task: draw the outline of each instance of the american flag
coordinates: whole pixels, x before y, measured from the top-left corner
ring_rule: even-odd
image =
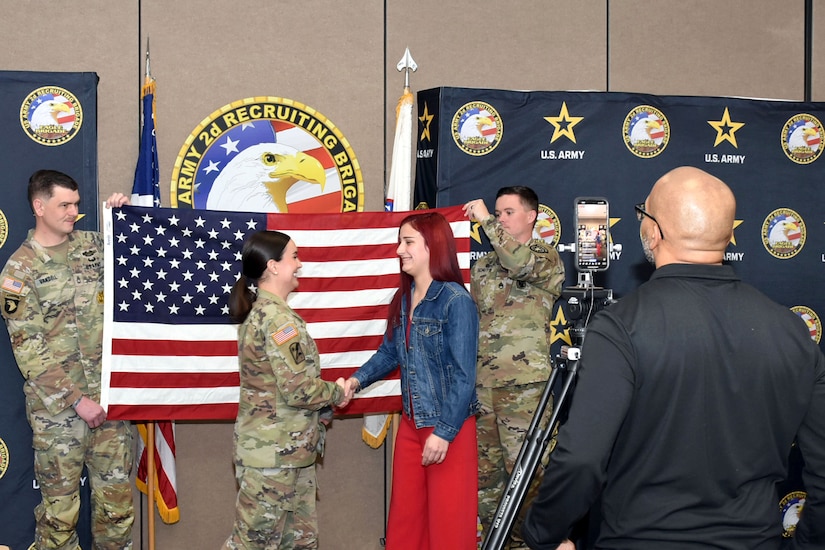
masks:
[[[351,375],[379,347],[386,325],[386,309],[398,285],[399,262],[396,255],[398,224],[409,212],[360,212],[329,214],[268,214],[126,206],[122,208],[104,209],[105,269],[105,311],[102,403],[111,419],[144,420],[235,419],[238,401],[237,326],[228,319],[228,295],[240,272],[241,247],[248,234],[264,229],[284,231],[296,242],[303,265],[298,291],[290,295],[289,304],[307,323],[309,332],[319,347],[323,379],[330,380]],[[400,383],[396,376],[363,390],[345,411],[346,415],[400,410]],[[457,240],[460,267],[469,281],[469,247],[470,227],[459,206],[439,210],[450,222]]]
[[[6,277],[2,284],[2,289],[17,293],[21,292],[23,288],[23,282],[19,280],[10,277]]]

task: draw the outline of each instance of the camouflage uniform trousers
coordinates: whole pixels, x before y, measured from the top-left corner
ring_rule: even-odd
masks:
[[[546,382],[535,383],[498,388],[477,387],[477,392],[481,407],[477,419],[477,431],[479,458],[479,513],[484,537],[491,526],[496,510],[540,401]],[[529,504],[536,495],[543,476],[543,468],[540,464],[526,495],[511,535],[509,549],[528,548],[519,535],[520,527]],[[549,453],[554,445],[552,439],[540,463],[546,464]],[[552,400],[546,407],[544,421],[548,420],[552,410]]]
[[[120,421],[108,421],[93,430],[70,408],[53,417],[29,398],[27,410],[30,424],[33,430],[34,464],[35,477],[40,486],[42,499],[35,509],[36,524],[35,547],[39,550],[75,550],[79,545],[76,527],[79,518],[81,478],[85,464],[87,469],[91,491],[91,518],[93,547],[97,550],[123,550],[132,548],[132,526],[134,522],[133,496],[130,478],[133,462],[134,435],[131,423]]]
[[[315,464],[310,466],[295,468],[256,468],[236,466],[236,478],[240,487],[237,499],[233,532],[223,546],[223,550],[269,550],[318,549],[316,502],[317,482]]]

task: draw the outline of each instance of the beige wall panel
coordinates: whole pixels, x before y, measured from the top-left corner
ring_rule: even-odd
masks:
[[[349,141],[362,170],[366,197],[365,210],[382,209],[383,171],[383,127],[376,122],[383,120],[383,25],[382,2],[375,0],[344,4],[330,0],[289,1],[253,0],[218,2],[143,0],[142,33],[150,37],[152,72],[158,83],[158,139],[162,189],[165,199],[169,195],[174,162],[182,145],[199,123],[214,111],[234,101],[253,96],[272,96],[289,98],[314,108],[334,123]]]
[[[231,532],[237,491],[232,460],[233,423],[229,422],[180,422],[176,424],[177,476],[181,520],[177,524],[165,525],[156,516],[155,525],[155,540],[158,550],[218,549]],[[327,434],[327,452],[317,469],[318,493],[319,538],[322,550],[381,550],[379,539],[384,535],[384,449],[371,449],[361,441],[361,417],[334,420]],[[136,549],[141,529],[145,540],[147,527],[145,518],[142,527],[135,526]]]
[[[404,86],[404,76],[395,68],[408,46],[419,69],[410,75],[410,86],[415,97],[417,91],[442,86],[527,90],[604,90],[606,58],[605,2],[565,0],[495,2],[426,0],[411,2],[403,0],[387,0],[387,7],[387,157],[387,169],[389,173],[395,120],[395,106]]]
[[[825,5],[820,2],[814,2],[816,5],[813,11],[813,25],[812,70],[812,90],[811,99],[814,101],[825,101],[825,38],[823,40],[822,29],[825,29]],[[818,35],[816,31],[818,28],[820,31]]]
[[[22,70],[60,72],[94,72],[98,74],[98,134],[99,192],[103,198],[116,191],[129,193],[132,185],[139,141],[138,118],[139,78],[137,60],[134,53],[137,42],[137,2],[102,0],[82,0],[70,5],[57,5],[47,2],[20,2],[13,0],[0,0],[0,41],[0,67],[4,70]],[[37,21],[51,21],[53,31],[36,26]]]
[[[611,91],[641,92],[657,94],[686,95],[735,96],[800,100],[804,97],[804,1],[782,2],[771,0],[663,0],[655,2],[644,0],[626,0],[610,3],[610,63],[609,86]]]
[[[561,0],[495,2],[426,0],[415,2],[388,0],[387,27],[387,62],[389,99],[394,106],[403,87],[403,78],[396,70],[396,65],[408,46],[419,67],[418,71],[411,76],[411,87],[414,91],[441,86],[471,87],[528,90],[603,89],[606,60],[605,41],[605,2]]]
[[[224,105],[247,97],[270,96],[289,98],[314,108],[334,123],[349,141],[363,172],[366,211],[382,209],[384,132],[383,47],[383,4],[377,0],[346,4],[329,0],[291,1],[248,0],[217,2],[142,0],[142,35],[150,37],[152,75],[157,79],[158,144],[163,200],[168,205],[174,161],[186,139],[202,120]],[[236,490],[232,462],[232,423],[178,424],[178,459],[181,520],[177,525],[156,524],[156,543],[161,549],[219,548],[232,529]],[[322,549],[380,548],[378,541],[383,534],[384,450],[373,450],[360,441],[361,418],[336,420],[330,432],[326,458],[318,469],[319,495],[318,509]]]

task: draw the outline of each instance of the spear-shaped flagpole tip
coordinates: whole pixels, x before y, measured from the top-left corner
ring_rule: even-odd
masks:
[[[147,47],[146,54],[145,71],[145,75],[147,78],[151,78],[150,65],[150,56],[149,37],[147,37]]]
[[[407,47],[403,56],[397,65],[397,71],[405,71],[405,88],[409,88],[409,75],[410,71],[416,71],[418,67],[411,55],[408,47]]]

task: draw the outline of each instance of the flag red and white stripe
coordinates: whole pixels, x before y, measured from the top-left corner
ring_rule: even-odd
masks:
[[[263,228],[286,232],[297,243],[302,264],[299,289],[289,297],[290,306],[307,322],[308,330],[320,349],[322,376],[326,381],[349,376],[376,351],[385,332],[387,307],[398,287],[399,263],[396,255],[398,226],[408,212],[364,212],[329,214],[261,214],[200,210],[127,208],[104,210],[104,235],[106,250],[103,405],[107,408],[109,418],[134,420],[235,419],[238,401],[237,326],[228,320],[226,303],[229,291],[240,270],[240,250],[246,236]],[[397,376],[365,388],[346,410],[346,414],[400,411],[400,383]],[[457,240],[460,265],[469,281],[469,225],[459,206],[439,209],[450,222]]]
[[[176,469],[175,427],[172,421],[162,421],[155,424],[154,434],[155,474],[154,472],[155,502],[160,516],[165,523],[170,524],[179,521],[179,512],[177,496]],[[146,445],[149,435],[146,423],[138,423],[137,428],[139,433],[137,453],[138,458],[137,471],[135,482],[138,489],[146,495],[148,491],[148,454]]]

